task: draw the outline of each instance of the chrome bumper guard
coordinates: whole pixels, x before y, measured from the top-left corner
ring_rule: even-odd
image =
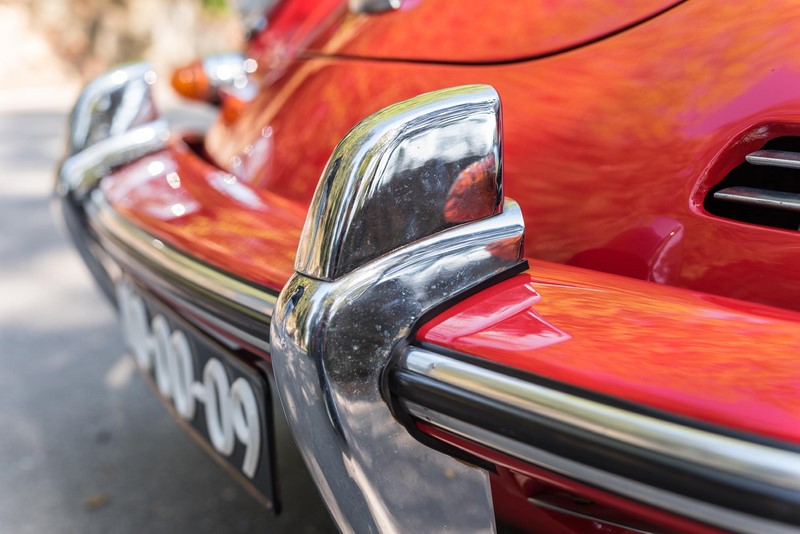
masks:
[[[71,195],[76,201],[81,201],[98,182],[114,168],[126,164],[147,154],[164,148],[169,138],[169,132],[166,122],[158,117],[152,94],[152,88],[157,76],[148,63],[137,63],[110,72],[90,82],[83,91],[71,114],[68,139],[69,157],[62,163],[56,187],[56,193],[61,196]]]
[[[296,442],[334,518],[345,532],[493,532],[494,517],[487,473],[419,443],[393,416],[386,401],[386,368],[404,350],[419,321],[451,299],[521,266],[524,225],[518,204],[503,199],[500,108],[499,95],[489,86],[466,86],[428,93],[385,109],[359,123],[338,145],[323,173],[303,231],[295,265],[296,272],[280,294],[271,325],[271,347],[277,387]]]

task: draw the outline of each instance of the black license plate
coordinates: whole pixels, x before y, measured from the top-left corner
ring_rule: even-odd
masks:
[[[271,437],[272,423],[271,400],[267,380],[257,368],[231,354],[223,347],[200,332],[124,276],[116,285],[117,301],[122,324],[125,345],[172,413],[225,466],[232,469],[235,476],[268,507],[274,509],[274,481],[272,475]]]

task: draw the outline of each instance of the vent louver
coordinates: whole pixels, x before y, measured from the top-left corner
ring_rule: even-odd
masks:
[[[782,137],[770,141],[760,150],[751,153],[746,156],[746,161],[737,167],[721,182],[710,191],[705,201],[705,208],[708,212],[721,217],[754,224],[797,231],[800,227],[800,137]]]

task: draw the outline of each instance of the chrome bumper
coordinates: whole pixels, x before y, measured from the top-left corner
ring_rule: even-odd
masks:
[[[471,86],[427,94],[384,110],[360,123],[338,146],[322,178],[303,232],[295,273],[278,298],[267,289],[251,285],[202,264],[130,224],[110,207],[96,185],[114,168],[166,147],[170,131],[156,113],[150,90],[154,77],[147,65],[136,65],[114,72],[88,86],[72,113],[69,156],[60,169],[56,190],[87,262],[113,298],[108,279],[114,267],[102,266],[104,249],[127,258],[126,266],[173,296],[187,310],[249,345],[271,354],[276,385],[295,440],[326,504],[342,530],[358,532],[493,532],[494,515],[487,473],[421,444],[395,417],[388,404],[387,369],[407,345],[418,323],[445,303],[525,266],[522,256],[524,226],[518,204],[503,199],[499,97],[489,86]],[[248,325],[226,319],[224,309],[246,309]],[[211,301],[200,303],[185,299],[200,286]],[[465,192],[464,184],[478,184],[478,196]],[[270,340],[258,334],[271,322]],[[384,226],[373,224],[382,212]]]

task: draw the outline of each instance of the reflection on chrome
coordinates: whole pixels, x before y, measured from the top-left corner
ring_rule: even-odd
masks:
[[[133,161],[145,155],[164,148],[169,138],[169,131],[166,121],[157,120],[148,124],[100,141],[66,159],[63,163],[59,172],[59,183],[56,191],[63,196],[70,192],[76,199],[81,200],[96,186],[100,179],[108,174],[114,168]]]
[[[382,13],[383,12],[398,9],[401,5],[401,0],[348,0],[348,8],[352,13],[359,14],[363,13],[368,14]]]
[[[248,58],[243,53],[227,53],[221,54],[210,55],[203,58],[202,65],[204,73],[208,76],[208,80],[212,88],[218,92],[221,89],[228,89],[233,91],[244,89],[250,82],[250,75],[256,72],[258,65],[254,59]]]
[[[69,133],[69,157],[62,163],[56,190],[61,197],[70,194],[77,200],[81,200],[95,187],[99,180],[114,168],[130,162],[142,156],[165,147],[169,136],[169,130],[166,122],[159,118],[152,96],[152,86],[157,78],[149,63],[137,63],[107,73],[90,82],[82,92],[71,114]]]
[[[72,155],[100,141],[126,132],[155,120],[158,115],[152,97],[152,87],[156,80],[156,74],[148,63],[137,63],[120,68],[100,76],[89,83],[82,92],[73,110],[70,121],[69,152]]]
[[[494,518],[487,474],[417,442],[392,415],[382,395],[385,367],[404,347],[415,323],[427,312],[460,293],[521,264],[524,227],[520,209],[512,199],[502,202],[499,97],[490,86],[468,86],[426,94],[383,110],[359,123],[336,149],[318,187],[300,243],[297,271],[280,294],[271,325],[271,349],[277,387],[296,442],[334,518],[344,532],[485,532],[494,530]],[[491,163],[493,190],[488,206],[476,206],[472,218],[460,211],[458,225],[445,222],[444,213],[454,183],[465,169],[481,161]]]
[[[500,136],[500,100],[493,88],[482,84],[452,88],[429,93],[392,105],[363,120],[350,131],[335,149],[322,175],[303,230],[295,265],[296,271],[321,280],[332,280],[364,263],[399,247],[459,224],[498,213],[502,203]],[[460,200],[463,184],[472,181],[464,178],[474,177],[479,186],[466,202]],[[470,213],[463,213],[467,204]]]

